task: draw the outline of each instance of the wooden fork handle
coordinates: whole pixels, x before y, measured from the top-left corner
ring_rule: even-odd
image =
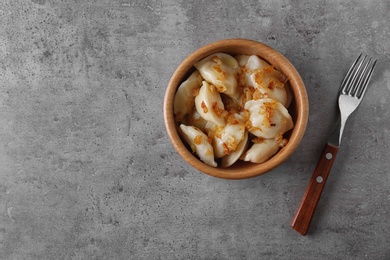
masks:
[[[327,143],[318,162],[313,174],[303,196],[302,200],[294,217],[291,224],[291,227],[302,235],[305,236],[307,232],[315,210],[326,182],[334,161],[338,152],[338,147],[331,144]]]

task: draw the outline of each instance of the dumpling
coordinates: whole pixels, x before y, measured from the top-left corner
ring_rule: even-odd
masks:
[[[278,100],[284,106],[288,106],[288,98],[287,93],[285,88],[285,84],[287,81],[287,77],[282,73],[277,70],[271,65],[265,61],[261,59],[255,55],[253,55],[248,58],[247,63],[244,70],[244,76],[242,78],[245,84],[252,86],[259,90],[261,93],[266,95],[266,97],[272,98]]]
[[[248,55],[238,55],[234,57],[237,61],[240,67],[241,72],[238,77],[238,85],[242,87],[246,87],[251,86],[253,87],[252,81],[250,77],[252,73],[251,74],[247,67],[248,59],[251,57]]]
[[[199,72],[195,70],[186,81],[183,82],[179,87],[175,95],[174,102],[174,113],[177,121],[181,121],[185,115],[191,112],[194,106],[194,99],[198,91],[202,84],[202,78]]]
[[[214,85],[209,84],[207,81],[203,81],[203,84],[199,91],[198,95],[195,98],[195,105],[196,109],[200,116],[206,120],[214,123],[218,125],[225,125],[225,118],[227,111],[224,110],[224,105],[221,98],[219,92],[215,89]]]
[[[237,61],[240,67],[246,66],[249,58],[251,56],[247,55],[238,55],[234,57]]]
[[[232,98],[237,98],[239,95],[239,91],[237,87],[237,79],[240,69],[237,60],[229,54],[221,53],[217,53],[209,56],[196,63],[195,66],[205,80],[209,82],[215,86],[218,92],[223,93]]]
[[[241,115],[237,114],[231,114],[228,118],[225,126],[215,125],[214,123],[208,122],[206,125],[205,130],[208,134],[208,136],[212,138],[213,142],[212,143],[214,149],[215,157],[220,158],[226,155],[228,155],[233,151],[235,151],[240,142],[244,139],[245,127],[243,119]]]
[[[245,161],[249,161],[255,163],[262,163],[266,161],[272,157],[278,151],[280,147],[278,142],[274,139],[261,139],[261,140],[253,144],[250,149],[245,152],[243,159]]]
[[[249,118],[247,119],[247,123],[248,131],[254,135],[258,137],[267,138],[273,138],[279,135],[284,133],[293,128],[294,125],[291,117],[287,109],[280,103],[273,99],[267,98],[265,99],[251,100],[246,102],[245,108],[249,113]]]
[[[255,55],[251,55],[247,60],[247,61],[246,65],[245,65],[248,70],[253,71],[258,70],[262,70],[267,68],[272,65],[269,64],[269,63]]]
[[[201,160],[205,163],[213,167],[217,167],[217,163],[215,161],[214,157],[214,153],[212,145],[208,142],[208,138],[206,134],[205,134],[200,130],[193,126],[187,126],[181,123],[180,127],[182,134],[183,137],[187,143],[191,147],[192,151],[196,153],[200,159]]]
[[[221,161],[221,166],[226,168],[234,164],[242,155],[246,150],[249,144],[248,139],[248,132],[245,131],[243,140],[238,144],[237,148],[228,155],[224,156]]]
[[[208,121],[207,121],[203,118],[201,116],[195,108],[194,108],[192,112],[186,115],[183,120],[182,123],[186,125],[191,125],[196,127],[202,131],[204,131],[206,125]]]

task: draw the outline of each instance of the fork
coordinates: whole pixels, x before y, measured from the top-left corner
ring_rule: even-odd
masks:
[[[330,137],[323,151],[301,201],[297,211],[291,223],[291,227],[302,235],[306,235],[316,207],[337,154],[341,143],[342,135],[347,119],[358,106],[362,100],[366,91],[369,82],[376,64],[377,60],[373,61],[372,58],[367,59],[367,54],[363,58],[361,53],[354,62],[343,80],[340,87],[338,97],[338,104],[340,112],[340,118],[333,133]]]

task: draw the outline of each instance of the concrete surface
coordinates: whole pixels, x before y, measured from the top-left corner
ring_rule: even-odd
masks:
[[[390,176],[389,172],[390,118],[390,32],[389,1],[294,1],[290,0],[278,1],[165,1],[97,0],[93,1],[27,0],[1,0],[0,5],[0,126],[0,259],[382,259],[390,259]],[[186,164],[174,150],[169,141],[163,124],[162,105],[166,85],[173,71],[187,55],[199,47],[217,39],[240,37],[263,42],[279,50],[296,66],[306,84],[310,102],[310,119],[305,137],[297,152],[282,166],[267,174],[253,179],[238,181],[226,181],[204,175]],[[342,146],[307,237],[302,237],[289,226],[332,126],[336,111],[335,105],[337,89],[347,69],[360,51],[379,58],[378,66],[365,99],[348,123]]]

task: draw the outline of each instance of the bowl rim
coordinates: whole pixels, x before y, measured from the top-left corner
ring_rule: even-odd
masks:
[[[255,177],[261,175],[270,171],[278,166],[288,158],[296,150],[304,135],[307,125],[309,109],[308,98],[305,86],[299,73],[290,61],[280,53],[271,47],[263,43],[253,40],[238,38],[233,38],[216,41],[205,45],[196,50],[186,57],[176,69],[169,80],[165,94],[163,108],[163,113],[166,130],[172,144],[181,157],[188,163],[199,171],[211,176],[224,179],[243,179]],[[253,166],[242,168],[233,166],[225,168],[209,166],[201,161],[193,154],[188,149],[179,135],[174,117],[173,108],[174,97],[178,87],[188,73],[193,67],[194,63],[209,55],[219,52],[224,52],[231,53],[230,47],[248,50],[248,53],[254,53],[280,70],[288,77],[296,103],[301,108],[297,108],[296,118],[292,132],[287,145],[278,151],[277,156],[274,156],[262,164],[258,164],[252,163]]]

